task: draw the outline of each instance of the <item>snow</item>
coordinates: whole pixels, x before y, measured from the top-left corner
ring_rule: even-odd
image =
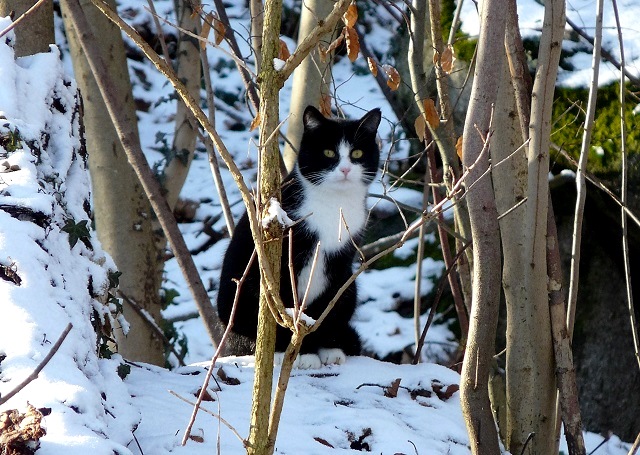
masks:
[[[0,134],[18,130],[23,139],[42,146],[41,131],[49,132],[49,152],[40,154],[38,166],[30,149],[0,150],[0,205],[20,207],[53,220],[46,226],[21,221],[0,210],[0,266],[15,271],[22,280],[20,285],[1,279],[2,313],[0,329],[0,394],[6,395],[38,366],[69,321],[74,326],[59,350],[37,379],[1,407],[0,411],[32,405],[52,410],[44,420],[47,433],[37,454],[117,454],[213,453],[219,441],[222,454],[244,453],[243,445],[218,418],[199,412],[193,432],[202,440],[189,440],[185,448],[179,445],[193,407],[169,392],[194,401],[214,350],[198,318],[174,322],[178,331],[187,335],[189,350],[185,360],[192,365],[171,370],[130,362],[115,354],[111,359],[98,358],[92,317],[108,322],[110,308],[85,293],[89,285],[97,296],[108,287],[107,273],[116,268],[91,230],[89,240],[92,250],[80,240],[71,248],[68,234],[61,229],[69,217],[77,222],[88,218],[82,205],[89,197],[88,171],[82,159],[72,161],[73,153],[78,153],[77,122],[71,118],[76,86],[68,74],[71,69],[59,29],[60,50],[53,46],[50,52],[16,60],[5,36],[0,43],[0,99]],[[447,362],[458,347],[453,334],[437,316],[427,336],[421,365],[394,365],[365,357],[350,357],[345,364],[292,372],[275,451],[280,454],[351,453],[350,445],[367,445],[373,453],[469,454],[468,440],[460,408],[457,372],[430,362]],[[413,298],[415,275],[414,267],[367,271],[358,278],[361,303],[353,319],[367,350],[382,358],[413,344],[413,321],[394,312],[399,300]],[[130,65],[135,97],[152,103],[150,112],[138,112],[142,144],[149,160],[163,167],[157,133],[172,141],[175,105],[167,82],[145,63],[131,61]],[[226,357],[217,361],[210,389],[213,400],[203,406],[224,417],[243,437],[247,437],[254,367],[252,357]],[[370,74],[354,76],[351,63],[343,57],[334,68],[336,98],[347,115],[358,117],[373,107],[381,107],[385,119],[380,128],[384,154],[403,148],[394,137],[395,116]],[[180,225],[189,248],[196,249],[206,241],[201,221],[212,218],[214,230],[222,231],[224,223],[205,152],[197,152],[181,196],[200,202],[195,222]],[[257,131],[233,130],[234,116],[249,124],[252,118],[241,97],[216,113],[216,129],[240,165],[246,181],[256,182]],[[169,319],[179,319],[196,310],[175,260],[166,263],[164,289],[176,289],[179,294],[163,315]],[[193,257],[213,302],[227,239]],[[633,22],[639,9],[634,0],[620,0],[629,69],[638,74],[640,35]],[[218,69],[215,85],[226,94],[242,94],[243,84],[227,56],[220,51],[208,49],[211,65]],[[244,55],[249,55],[248,14],[243,2],[231,3],[229,13]],[[538,35],[543,9],[535,0],[519,0],[524,36]],[[385,194],[406,205],[421,208],[422,194],[406,188],[388,189],[378,181],[371,192]],[[579,52],[570,58],[580,71],[560,73],[560,81],[565,85],[585,84],[591,57]],[[572,1],[567,14],[590,31],[593,19],[593,1]],[[430,293],[444,267],[441,261],[423,259],[422,295]],[[373,24],[371,47],[384,50],[394,37],[387,21]],[[150,20],[141,0],[121,0],[120,8],[133,14],[126,18],[137,24]],[[228,170],[221,171],[236,220],[244,209]],[[463,31],[477,35],[477,16],[473,2],[464,2]],[[616,455],[627,453],[629,447],[613,435],[597,453]],[[384,216],[397,211],[395,203],[370,196],[368,206]],[[608,8],[605,12],[605,46],[618,55]],[[281,93],[281,118],[286,118],[291,87],[290,79]],[[410,240],[394,255],[405,258],[415,250],[418,240]],[[602,66],[601,84],[618,78],[609,65]],[[604,438],[586,432],[587,450],[593,450]],[[156,1],[158,12],[170,16],[173,2]],[[47,108],[54,96],[67,108],[65,113]],[[400,379],[397,396],[384,396],[395,379]],[[123,381],[116,372],[123,364],[132,369]],[[0,31],[9,24],[8,19],[0,19]],[[274,207],[274,215],[286,216]]]

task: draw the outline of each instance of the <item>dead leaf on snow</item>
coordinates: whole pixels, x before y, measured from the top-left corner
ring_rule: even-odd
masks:
[[[0,413],[0,453],[8,455],[31,455],[35,453],[40,445],[39,441],[46,433],[45,429],[41,426],[41,422],[44,415],[45,414],[30,404],[27,404],[27,411],[21,414],[18,410],[8,410]],[[46,414],[50,413],[46,409],[42,409]]]

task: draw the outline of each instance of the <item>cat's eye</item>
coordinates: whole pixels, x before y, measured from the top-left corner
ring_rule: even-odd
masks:
[[[329,158],[334,158],[336,155],[335,151],[329,149],[325,149],[324,151],[324,155]]]
[[[352,158],[357,159],[362,158],[363,154],[363,151],[358,149],[351,151],[351,156]]]

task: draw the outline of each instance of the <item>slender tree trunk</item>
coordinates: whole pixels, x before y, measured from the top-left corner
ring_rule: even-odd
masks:
[[[524,263],[526,298],[507,308],[507,352],[506,363],[507,385],[507,447],[513,453],[521,453],[526,444],[525,454],[553,454],[555,449],[555,399],[556,393],[548,300],[546,249],[548,198],[549,147],[551,127],[551,111],[564,25],[564,0],[551,0],[546,3],[544,24],[531,106],[528,155],[528,186],[525,216]],[[530,441],[526,442],[531,433],[536,433]]]
[[[523,224],[525,206],[521,204],[526,196],[527,180],[527,169],[526,154],[521,147],[523,142],[522,133],[515,103],[514,89],[506,59],[502,60],[499,89],[494,116],[494,123],[499,126],[496,130],[491,142],[492,176],[498,214],[505,215],[499,222],[504,262],[502,272],[502,284],[507,306],[514,305],[526,298],[526,290],[524,286],[524,268],[523,235],[525,228]],[[501,437],[506,435],[507,420],[506,415],[506,394],[504,378],[500,381],[492,380],[491,385],[492,408],[497,418]],[[519,148],[519,152],[513,153]]]
[[[290,117],[286,135],[289,142],[285,147],[284,160],[288,171],[292,170],[297,159],[297,151],[293,147],[298,147],[302,136],[303,129],[302,116],[305,109],[308,105],[319,106],[323,95],[329,96],[329,82],[331,78],[331,56],[328,56],[324,63],[321,59],[317,46],[302,62],[293,73],[293,83],[289,111]],[[302,7],[298,37],[298,42],[302,41],[318,23],[330,13],[334,3],[323,0],[307,0],[302,3]],[[320,38],[320,42],[330,42],[332,37],[330,32]]]
[[[164,187],[166,191],[165,197],[170,208],[174,209],[188,172],[195,150],[197,135],[197,123],[194,117],[182,100],[178,98],[175,122],[175,132],[172,150],[173,154],[164,171]],[[178,78],[183,82],[191,95],[196,99],[200,99],[201,71],[199,44],[197,39],[180,32],[176,58],[176,70]],[[179,0],[177,9],[178,23],[184,29],[198,35],[200,18],[193,8],[197,3],[191,0]]]
[[[274,280],[270,284],[274,293],[279,293],[280,271],[280,264],[282,253],[282,226],[274,220],[262,230],[261,235],[268,264],[260,263],[261,273],[261,288],[259,304],[258,331],[256,346],[256,364],[251,415],[248,453],[252,455],[270,455],[274,448],[269,442],[269,422],[273,372],[273,359],[275,347],[276,323],[270,307],[268,286],[264,266],[270,267]],[[267,0],[265,6],[262,51],[262,66],[259,78],[261,82],[260,101],[262,119],[259,143],[260,147],[258,215],[263,216],[272,199],[280,200],[280,155],[276,131],[279,121],[279,92],[282,86],[282,81],[274,67],[273,62],[278,55],[282,5],[282,0]]]
[[[467,181],[467,199],[473,239],[474,266],[473,273],[473,294],[468,342],[461,376],[461,405],[470,437],[472,453],[492,455],[499,453],[498,438],[490,405],[488,390],[489,373],[492,367],[501,288],[500,281],[501,265],[499,228],[493,188],[489,176],[482,176],[489,168],[489,155],[484,151],[490,138],[490,124],[493,107],[497,97],[498,85],[494,82],[500,79],[504,49],[505,13],[501,1],[488,0],[482,3],[481,22],[476,66],[470,102],[463,137],[463,165],[470,170]]]
[[[47,1],[40,5],[33,11],[19,24],[15,27],[16,41],[14,48],[16,57],[31,55],[41,52],[49,52],[49,44],[55,44],[54,26],[53,19],[53,1]],[[0,17],[9,16],[13,11],[15,20],[37,3],[37,0],[0,0]]]
[[[158,258],[152,228],[153,213],[139,181],[127,160],[77,36],[63,3],[63,16],[70,44],[75,74],[83,97],[87,145],[92,183],[96,228],[100,240],[104,248],[112,257],[122,275],[120,279],[120,290],[133,300],[156,320],[160,319]],[[121,84],[117,92],[127,107],[128,122],[136,124],[135,108],[120,30],[87,0],[81,0],[81,5],[93,28],[94,34],[100,37],[99,44],[103,50],[102,54],[116,80]],[[121,329],[117,334],[119,352],[126,358],[160,365],[164,363],[162,342],[154,334],[148,324],[131,308],[125,303],[124,314],[131,327],[126,337]],[[110,1],[110,5],[114,7],[116,2]]]

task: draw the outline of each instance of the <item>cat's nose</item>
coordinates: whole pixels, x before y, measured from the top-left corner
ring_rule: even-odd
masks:
[[[340,167],[340,169],[339,170],[344,174],[345,178],[346,178],[351,170],[351,168],[349,167]]]

